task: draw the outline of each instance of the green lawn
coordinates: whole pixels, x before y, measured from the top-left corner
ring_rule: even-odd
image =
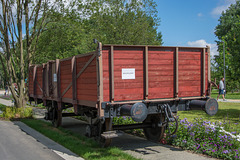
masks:
[[[62,128],[54,128],[50,123],[44,122],[40,120],[30,119],[24,119],[21,121],[46,136],[67,148],[81,157],[82,157],[87,160],[137,160],[137,159],[125,153],[121,150],[115,147],[104,148],[100,147],[98,143],[92,139],[73,133],[72,132]]]
[[[240,99],[240,93],[234,93],[228,92],[226,95],[226,99]],[[218,90],[217,89],[213,89],[211,95],[212,98],[217,98],[218,94]],[[220,99],[222,99],[222,96],[220,96]]]
[[[205,120],[207,120],[213,122],[220,121],[223,123],[225,123],[225,129],[228,131],[232,131],[230,132],[237,131],[239,134],[240,132],[240,103],[229,103],[219,102],[219,110],[217,114],[213,116],[211,116],[207,115],[204,111],[197,110],[187,111],[179,111],[178,114],[179,118],[182,119],[187,118],[189,122],[193,121],[194,118],[202,118]]]

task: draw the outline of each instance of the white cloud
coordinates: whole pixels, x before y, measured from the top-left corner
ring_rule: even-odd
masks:
[[[221,13],[227,9],[228,9],[228,8],[230,5],[235,3],[237,1],[235,0],[223,0],[225,1],[221,1],[223,2],[217,6],[217,7],[213,9],[211,13],[213,16],[217,16],[221,15]]]
[[[201,39],[202,40],[198,40],[190,42],[191,41],[187,42],[188,46],[193,47],[206,47],[207,45],[210,46],[210,50],[211,56],[212,57],[215,55],[219,55],[219,52],[217,51],[218,49],[217,44],[214,43],[210,44],[212,43],[207,43],[205,40]]]
[[[202,13],[198,13],[197,15],[198,17],[202,17],[204,15]]]

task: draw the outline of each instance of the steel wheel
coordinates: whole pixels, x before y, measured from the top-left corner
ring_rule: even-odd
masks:
[[[145,121],[145,122],[150,123],[152,123],[153,127],[151,128],[146,128],[142,129],[144,130],[145,137],[149,140],[154,142],[158,142],[163,138],[164,134],[165,128],[164,126],[160,127],[158,127],[158,123],[160,122],[160,115],[151,115],[149,116],[148,116],[146,120]],[[164,121],[164,117],[162,114],[162,122]]]

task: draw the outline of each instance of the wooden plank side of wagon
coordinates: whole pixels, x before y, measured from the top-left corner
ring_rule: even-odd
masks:
[[[144,100],[146,101],[173,100],[178,100],[179,98],[190,99],[199,99],[203,98],[209,94],[210,71],[209,58],[209,53],[210,49],[205,47],[176,47],[154,46],[146,46],[138,45],[140,46],[118,45],[104,45],[102,50],[103,76],[103,101],[114,104],[124,102],[122,103],[136,102]],[[134,69],[135,73],[135,77],[132,79],[124,79],[122,76],[123,69]]]
[[[57,83],[55,82],[57,86],[55,86],[57,89],[57,95],[54,96],[54,100],[60,101],[60,102],[73,104],[75,108],[76,114],[77,112],[77,105],[83,105],[89,107],[96,107],[97,101],[97,74],[96,69],[97,71],[96,62],[96,52],[92,52],[87,54],[74,56],[69,58],[59,60],[56,64],[56,69],[58,70],[57,75],[58,78]],[[49,99],[51,99],[50,96]]]
[[[175,50],[177,50],[173,47],[168,47],[170,48],[164,47],[149,47],[149,63],[148,61],[149,67],[149,99],[155,99],[170,98],[174,98],[175,94],[174,92],[175,90],[175,70],[174,66],[175,62],[174,58],[175,56]]]
[[[40,96],[41,98],[43,95],[43,84],[42,86],[43,82],[43,76],[42,78],[43,72],[42,73],[43,69],[43,66],[42,65],[37,67],[36,76],[36,95]]]
[[[193,97],[202,96],[202,60],[203,56],[202,55],[203,50],[202,48],[196,49],[183,48],[179,48],[179,79],[179,83],[181,83],[181,85],[179,85],[179,97]],[[186,57],[190,57],[188,58],[186,60]],[[191,85],[188,84],[191,83]]]
[[[33,97],[34,91],[34,87],[33,80],[34,82],[33,77],[34,72],[33,74],[34,68],[34,66],[29,66],[29,70],[28,83],[28,95],[29,97]]]
[[[34,98],[36,100],[37,98],[41,99],[43,96],[43,82],[42,78],[43,74],[42,70],[43,66],[41,65],[31,65],[30,67],[29,65],[29,70],[28,85],[29,89],[28,93],[29,97]]]
[[[138,100],[144,99],[144,56],[145,48],[141,47],[127,46],[112,46],[106,47],[104,46],[102,51],[103,71],[103,100],[110,102],[115,101]],[[125,69],[126,71],[131,70],[135,73],[133,78],[124,78],[122,73]],[[133,87],[134,84],[134,89]]]

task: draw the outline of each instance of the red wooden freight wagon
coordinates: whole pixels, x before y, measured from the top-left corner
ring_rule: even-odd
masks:
[[[162,137],[165,131],[171,134],[175,132],[177,128],[176,118],[171,114],[179,110],[200,109],[211,115],[217,114],[218,104],[216,100],[210,98],[211,91],[210,86],[210,47],[176,47],[154,46],[130,45],[103,45],[98,42],[98,47],[95,52],[79,55],[64,59],[53,60],[41,65],[31,65],[29,71],[29,99],[38,103],[42,103],[47,107],[48,111],[45,118],[52,121],[55,126],[60,126],[63,116],[74,116],[79,115],[88,117],[89,124],[86,130],[87,135],[98,137],[103,141],[105,146],[111,144],[111,138],[118,136],[116,130],[123,130],[139,128],[143,128],[146,138],[153,141],[159,141]],[[113,125],[112,118],[122,116],[131,116],[133,120],[139,123],[125,125]],[[62,113],[62,110],[69,107],[74,107],[74,113]],[[169,123],[175,123],[176,128],[173,132],[168,129]]]

